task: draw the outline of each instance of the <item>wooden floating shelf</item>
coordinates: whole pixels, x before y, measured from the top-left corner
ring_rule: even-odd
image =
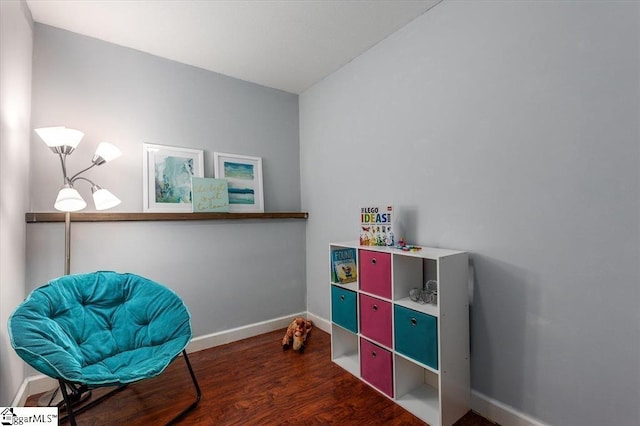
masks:
[[[73,222],[102,222],[125,221],[182,221],[205,220],[252,220],[287,219],[308,219],[308,212],[278,212],[256,213],[177,213],[135,212],[131,213],[121,212],[101,213],[103,212],[81,212],[79,213],[70,213],[70,220]],[[29,212],[25,214],[25,222],[31,223],[65,222],[65,213],[53,212]]]

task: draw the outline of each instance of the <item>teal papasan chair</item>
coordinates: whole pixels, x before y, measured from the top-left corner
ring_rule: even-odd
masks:
[[[135,274],[100,271],[95,273],[69,275],[58,278],[34,290],[9,318],[8,325],[11,344],[20,357],[39,372],[58,380],[71,425],[76,426],[75,415],[93,406],[128,384],[160,375],[172,361],[182,354],[194,385],[196,400],[167,423],[172,424],[196,407],[201,397],[201,391],[185,349],[192,337],[190,313],[179,296],[167,287]],[[75,411],[73,407],[87,391],[96,387],[117,386],[115,390]]]

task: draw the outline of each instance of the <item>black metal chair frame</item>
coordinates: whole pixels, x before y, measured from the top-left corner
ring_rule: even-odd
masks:
[[[69,419],[71,426],[77,426],[76,419],[76,415],[81,413],[97,405],[113,395],[127,388],[126,384],[121,385],[96,399],[91,401],[75,410],[72,407],[81,400],[82,395],[92,389],[89,385],[83,384],[73,383],[62,379],[58,379],[63,397],[64,405],[66,406],[67,416],[60,419],[60,422]],[[188,357],[186,350],[182,350],[182,355],[187,367],[195,389],[196,395],[196,400],[165,424],[170,425],[174,424],[184,417],[189,412],[196,407],[201,399],[201,390]]]

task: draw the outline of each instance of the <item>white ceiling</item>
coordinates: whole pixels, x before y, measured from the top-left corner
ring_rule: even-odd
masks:
[[[440,0],[159,0],[26,0],[35,21],[240,79],[298,94],[362,53],[441,1]]]

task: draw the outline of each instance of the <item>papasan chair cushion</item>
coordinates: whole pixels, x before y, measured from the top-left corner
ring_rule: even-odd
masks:
[[[9,332],[12,345],[21,358],[37,370],[53,378],[95,386],[105,386],[131,383],[159,375],[185,349],[191,338],[190,314],[180,298],[174,292],[159,284],[134,274],[110,272],[96,272],[92,273],[63,276],[33,291],[9,318]]]

